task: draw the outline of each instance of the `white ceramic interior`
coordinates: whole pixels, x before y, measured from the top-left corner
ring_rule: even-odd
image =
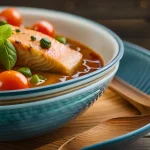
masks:
[[[63,35],[70,38],[80,42],[86,45],[94,50],[102,56],[104,61],[105,65],[109,63],[111,60],[115,58],[119,50],[119,48],[118,44],[114,38],[113,36],[112,36],[106,31],[101,27],[96,25],[96,24],[83,19],[83,18],[78,17],[70,14],[65,14],[65,13],[48,10],[32,8],[18,8],[21,13],[23,16],[23,20],[24,24],[29,26],[40,20],[46,20],[51,22],[54,26],[57,34]],[[4,8],[2,7],[1,6],[0,10]]]
[[[56,11],[41,9],[34,8],[18,7],[17,9],[19,10],[23,17],[23,24],[27,26],[31,26],[32,25],[37,21],[42,20],[46,20],[52,23],[54,26],[57,34],[63,35],[70,38],[80,42],[86,45],[94,50],[102,56],[105,64],[105,65],[106,66],[101,69],[81,77],[73,79],[68,81],[55,84],[41,87],[37,88],[31,88],[27,90],[23,90],[9,91],[9,95],[6,90],[5,92],[0,92],[0,100],[13,99],[19,98],[18,94],[19,95],[23,98],[28,97],[34,97],[43,95],[47,94],[51,94],[66,90],[85,84],[93,81],[105,75],[114,68],[115,65],[119,64],[119,62],[123,54],[123,45],[120,39],[112,32],[108,29],[99,24],[97,24],[84,18],[83,18],[66,13]],[[6,7],[0,7],[0,11],[5,8]],[[38,92],[38,91],[42,91],[43,92]]]
[[[28,11],[23,11],[22,14],[24,14],[24,21],[25,25],[30,25],[34,23],[39,20],[47,20],[51,22],[54,26],[56,30],[56,33],[60,34],[80,42],[86,45],[91,48],[97,52],[103,57],[105,65],[106,64],[107,64],[115,57],[118,52],[119,48],[118,44],[114,38],[107,32],[101,28],[97,27],[96,25],[90,24],[86,20],[82,20],[78,17],[73,16],[73,14],[70,18],[70,15],[67,16],[64,14],[57,12],[50,11],[47,15],[47,12],[45,15],[44,11],[32,11],[32,14],[28,15],[30,11],[26,10]],[[34,18],[33,16],[34,14]]]

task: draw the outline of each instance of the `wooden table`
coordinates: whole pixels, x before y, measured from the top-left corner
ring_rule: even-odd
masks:
[[[0,150],[52,150],[57,150],[62,144],[73,136],[77,134],[87,130],[97,125],[103,121],[109,119],[109,118],[127,116],[139,115],[140,113],[139,111],[128,102],[126,100],[119,96],[115,93],[108,89],[100,99],[90,108],[89,108],[87,112],[86,112],[78,118],[67,125],[56,131],[43,136],[16,142],[6,142],[0,143]],[[150,150],[150,134],[142,138],[135,143],[131,145],[130,145],[125,149],[132,150]]]

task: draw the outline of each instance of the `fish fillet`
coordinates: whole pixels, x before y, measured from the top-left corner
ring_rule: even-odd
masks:
[[[83,57],[81,53],[72,49],[65,45],[59,42],[53,38],[39,32],[24,28],[19,28],[21,32],[16,32],[17,27],[12,26],[13,32],[12,36],[8,40],[15,46],[17,53],[17,65],[20,66],[29,67],[30,69],[49,72],[60,73],[69,75],[73,74],[80,65],[82,61],[82,57]],[[40,46],[40,42],[41,38],[47,38],[49,39],[51,43],[51,47],[48,49],[43,48]],[[33,41],[31,40],[31,36],[35,36],[37,40]]]

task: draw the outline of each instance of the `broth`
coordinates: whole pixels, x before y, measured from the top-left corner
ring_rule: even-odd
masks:
[[[74,41],[70,39],[67,39],[67,43],[66,45],[75,50],[78,51],[83,54],[83,62],[76,72],[71,76],[69,76],[61,74],[50,73],[46,72],[36,71],[32,70],[33,75],[36,74],[42,75],[43,76],[47,78],[47,79],[45,82],[44,80],[37,84],[31,83],[30,82],[30,87],[35,87],[48,85],[57,83],[61,82],[65,82],[67,80],[73,79],[84,75],[97,70],[103,67],[103,61],[100,55],[97,54],[92,50],[86,46],[78,42]],[[20,68],[18,67],[14,67],[13,70],[17,70]],[[2,69],[0,69],[0,72],[5,71]],[[30,78],[27,79],[30,80]],[[26,66],[21,66],[24,67]]]
[[[6,8],[0,12],[1,16],[4,20],[0,21],[0,39],[1,37],[0,44],[0,69],[0,90],[13,90],[26,89],[36,87],[49,85],[77,78],[100,69],[104,66],[101,56],[86,46],[80,43],[62,36],[58,36],[54,33],[56,33],[55,28],[51,22],[44,20],[38,20],[33,24],[27,27],[24,26],[22,20],[22,16],[18,10],[13,8]],[[13,13],[18,14],[17,17]]]

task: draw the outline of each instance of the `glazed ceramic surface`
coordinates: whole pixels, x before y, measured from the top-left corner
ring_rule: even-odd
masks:
[[[83,18],[69,14],[60,12],[41,9],[29,8],[18,8],[23,16],[23,20],[25,25],[30,25],[41,19],[46,20],[47,20],[53,23],[56,29],[57,33],[73,39],[79,41],[84,44],[95,50],[97,53],[101,54],[103,58],[105,63],[105,67],[92,73],[86,75],[75,79],[74,80],[70,80],[65,82],[43,87],[26,90],[22,90],[10,92],[0,92],[0,100],[20,99],[20,97],[22,98],[35,97],[52,93],[57,93],[61,91],[67,90],[73,87],[85,84],[85,83],[90,82],[100,77],[101,77],[107,73],[118,63],[121,58],[123,54],[123,46],[122,42],[118,36],[108,29],[103,26]],[[1,10],[5,7],[0,7],[0,11]]]
[[[105,90],[115,74],[118,68],[118,65],[116,65],[115,69],[110,73],[103,78],[101,78],[91,85],[75,91],[68,94],[63,95],[52,98],[47,98],[43,96],[41,97],[41,101],[36,102],[32,102],[23,104],[9,105],[0,106],[0,139],[1,141],[12,140],[18,140],[32,137],[47,133],[56,129],[60,127],[71,120],[76,117],[87,109]]]
[[[124,42],[125,52],[123,57],[120,63],[120,66],[116,74],[116,75],[130,84],[134,86],[140,90],[147,94],[150,94],[150,51],[147,50],[134,44],[128,42]],[[121,145],[126,145],[131,143],[144,136],[148,133],[150,132],[150,123],[145,126],[128,134],[100,143],[95,144],[88,147],[83,148],[83,150],[118,150],[123,146]]]
[[[56,129],[67,123],[71,120],[76,117],[87,109],[104,91],[115,74],[118,68],[120,60],[123,54],[123,45],[121,41],[118,36],[108,29],[100,25],[88,20],[72,15],[60,12],[45,10],[41,9],[25,8],[18,8],[23,16],[24,24],[27,25],[31,25],[36,21],[41,19],[51,21],[54,25],[58,33],[76,40],[81,42],[86,45],[87,45],[103,56],[105,64],[103,68],[94,72],[78,78],[57,84],[24,90],[13,91],[9,91],[0,92],[0,141],[14,140],[18,140],[32,137],[47,133]]]
[[[134,86],[145,93],[149,95],[150,95],[150,51],[138,46],[134,44],[132,44],[128,42],[124,42],[125,47],[125,51],[124,56],[121,61],[121,65],[117,73],[117,76],[121,78],[130,84]]]

